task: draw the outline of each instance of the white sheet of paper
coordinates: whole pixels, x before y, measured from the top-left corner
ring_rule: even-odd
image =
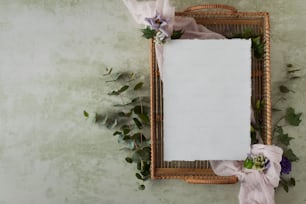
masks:
[[[164,75],[163,86],[164,108],[164,161],[179,160],[184,160],[188,161],[199,160],[244,160],[250,150],[251,83],[251,41],[239,39],[223,40],[190,40],[174,40],[164,45]]]

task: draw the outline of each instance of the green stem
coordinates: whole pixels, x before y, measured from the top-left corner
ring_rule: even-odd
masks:
[[[140,96],[140,102],[141,110],[141,114],[143,114],[143,106],[142,99]],[[143,133],[141,131],[141,137],[140,135],[141,139],[140,137],[141,145],[143,141],[142,140]]]
[[[282,121],[285,117],[285,115],[284,115],[281,117],[275,122],[273,130],[273,134],[274,136],[274,132],[276,131],[276,128],[280,121]]]
[[[275,107],[276,103],[277,104],[282,100],[286,100],[286,98],[282,97],[281,97],[277,100],[276,101],[272,106],[273,107]]]

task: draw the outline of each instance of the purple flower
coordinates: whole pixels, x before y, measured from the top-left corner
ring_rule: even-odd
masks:
[[[162,33],[168,37],[169,35],[165,28],[168,24],[168,22],[164,19],[162,19],[161,15],[157,12],[155,16],[156,17],[150,18],[145,18],[145,21],[150,25],[151,29],[162,32]]]
[[[287,157],[283,156],[282,155],[282,159],[280,163],[281,167],[281,174],[288,174],[290,173],[292,169],[292,165],[291,162]]]

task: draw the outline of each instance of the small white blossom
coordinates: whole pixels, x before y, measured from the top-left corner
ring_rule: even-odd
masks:
[[[159,31],[156,33],[155,40],[155,42],[158,44],[163,44],[167,41],[168,35],[166,33]]]

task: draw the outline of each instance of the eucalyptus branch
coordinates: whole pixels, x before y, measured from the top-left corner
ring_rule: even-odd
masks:
[[[106,82],[115,82],[119,80],[123,80],[129,85],[125,85],[120,88],[107,94],[110,95],[119,96],[121,100],[121,104],[114,105],[115,107],[124,109],[120,112],[114,111],[113,115],[117,117],[119,123],[121,123],[120,127],[113,134],[114,136],[118,136],[118,142],[126,145],[126,148],[130,150],[130,157],[125,158],[126,162],[131,163],[137,163],[137,173],[135,174],[136,178],[142,181],[142,182],[146,180],[150,177],[150,168],[151,164],[150,157],[151,149],[149,140],[144,136],[143,131],[145,124],[149,124],[148,107],[144,104],[148,103],[148,97],[144,96],[138,96],[132,99],[128,103],[127,104],[121,94],[128,89],[134,91],[140,90],[143,86],[144,82],[139,82],[135,85],[133,82],[136,79],[134,74],[127,72],[118,73],[114,78],[111,73],[111,69],[107,68],[107,72],[104,76],[110,75],[111,80]],[[146,189],[143,183],[138,185],[138,189],[142,190]],[[130,112],[126,112],[126,108],[131,107]],[[111,126],[111,128],[118,126],[118,124]],[[104,123],[109,119],[105,117]],[[134,88],[131,88],[132,83]],[[132,124],[133,121],[136,124]]]
[[[122,104],[125,104],[122,96],[120,92],[119,95],[119,96],[121,100]],[[112,75],[110,73],[110,77],[111,77],[113,81],[116,81]],[[119,89],[118,87],[117,89]]]

